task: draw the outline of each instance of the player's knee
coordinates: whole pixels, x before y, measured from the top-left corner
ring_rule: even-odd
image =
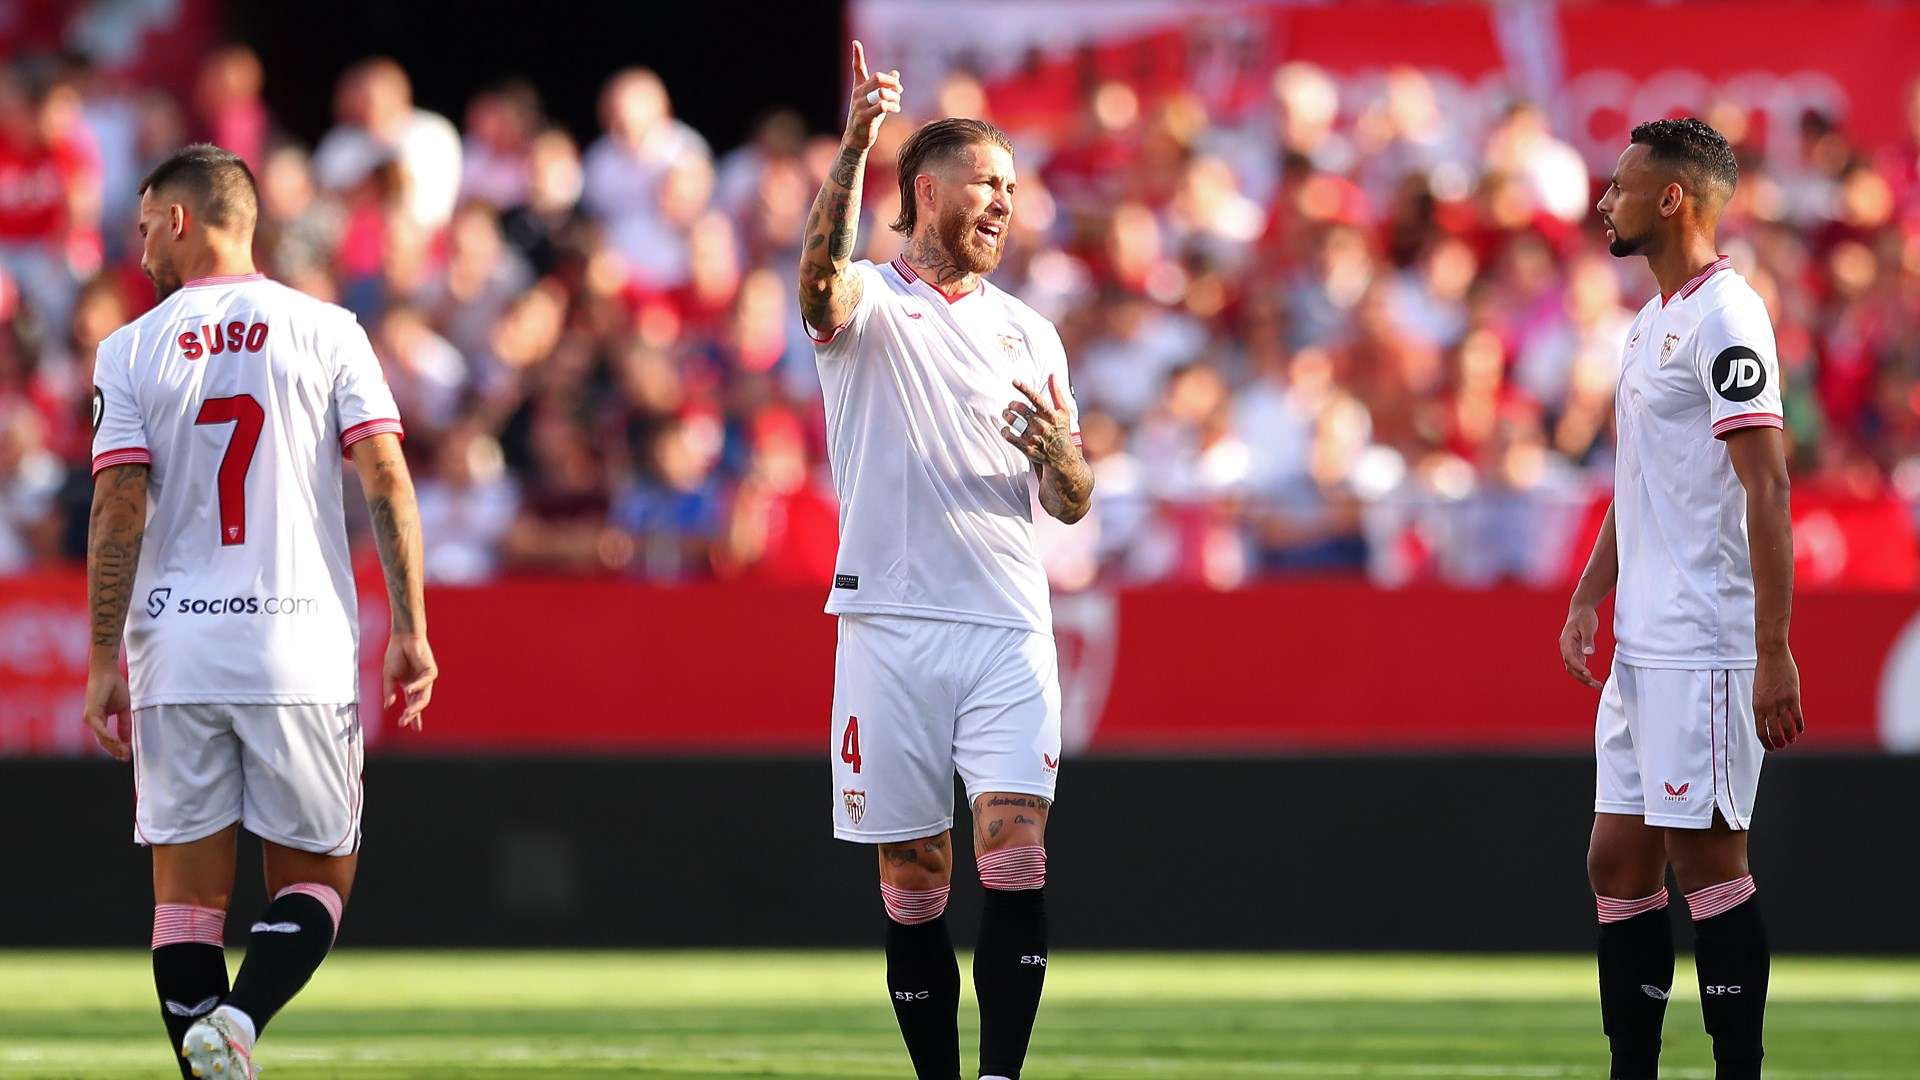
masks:
[[[1002,847],[981,853],[977,859],[977,868],[982,885],[988,889],[1000,891],[1017,891],[1041,889],[1045,886],[1047,870],[1047,851],[1043,845],[1037,843]]]
[[[1590,845],[1587,857],[1587,867],[1590,885],[1596,895],[1615,898],[1635,898],[1650,894],[1662,885],[1665,865],[1647,863],[1638,853],[1597,842]]]
[[[922,892],[945,889],[950,885],[952,866],[950,835],[943,835],[896,843],[880,844],[878,854],[880,878],[883,885],[899,890]]]

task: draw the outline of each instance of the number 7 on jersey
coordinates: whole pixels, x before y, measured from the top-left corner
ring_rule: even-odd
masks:
[[[244,544],[246,537],[246,506],[245,483],[264,423],[264,411],[254,396],[242,395],[205,400],[195,419],[195,425],[230,423],[235,424],[217,474],[217,481],[221,542],[224,547]]]

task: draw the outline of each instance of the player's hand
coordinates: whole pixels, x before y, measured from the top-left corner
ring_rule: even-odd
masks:
[[[1002,417],[1006,424],[1001,430],[1002,437],[1037,464],[1063,464],[1072,454],[1069,410],[1053,375],[1048,377],[1049,405],[1034,390],[1017,380],[1012,383],[1026,400],[1014,400],[1003,412]]]
[[[431,699],[432,687],[439,673],[430,647],[424,634],[394,634],[390,638],[383,667],[383,703],[387,708],[404,699],[404,706],[398,720],[401,727],[421,728],[423,714]]]
[[[856,39],[852,44],[852,77],[854,84],[850,99],[850,110],[843,145],[862,151],[870,149],[887,114],[900,112],[902,88],[898,70],[869,74],[862,44]]]
[[[1788,649],[1762,651],[1757,662],[1754,685],[1754,714],[1757,733],[1764,746],[1771,750],[1783,750],[1795,743],[1805,729],[1797,665]]]
[[[1594,653],[1598,622],[1597,611],[1591,606],[1575,605],[1570,607],[1567,619],[1559,638],[1559,649],[1564,668],[1569,675],[1586,686],[1598,690],[1604,689],[1603,684],[1589,671],[1588,658]]]
[[[131,752],[126,733],[130,722],[130,696],[126,676],[116,667],[90,670],[84,701],[84,719],[100,746],[118,761],[130,760]]]

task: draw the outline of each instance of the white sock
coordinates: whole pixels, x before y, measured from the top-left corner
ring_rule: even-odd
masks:
[[[255,1025],[251,1018],[245,1012],[230,1005],[221,1005],[215,1012],[223,1014],[236,1026],[243,1037],[249,1051],[257,1037]]]

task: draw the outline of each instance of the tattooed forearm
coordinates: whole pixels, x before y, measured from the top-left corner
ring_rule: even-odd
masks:
[[[387,586],[393,630],[406,633],[415,632],[413,613],[407,599],[413,590],[410,572],[403,554],[407,531],[390,497],[378,496],[370,500],[369,506],[375,541]]]
[[[387,588],[392,630],[396,634],[425,634],[423,540],[418,508],[411,479],[396,441],[365,451],[372,457],[361,464],[361,477],[367,498],[374,539]]]
[[[860,299],[861,287],[858,277],[843,272],[852,256],[859,218],[861,188],[867,151],[843,146],[817,197],[807,223],[799,276],[799,296],[803,316],[814,329],[829,332],[842,324]]]
[[[1039,496],[1042,507],[1049,515],[1066,524],[1072,524],[1082,519],[1090,509],[1094,482],[1092,470],[1064,429],[1052,433],[1045,449],[1045,461],[1039,465]]]
[[[92,645],[96,661],[117,662],[118,651],[130,605],[144,532],[149,471],[146,465],[119,465],[102,470],[95,482],[95,493],[90,518],[88,550],[88,589]]]

